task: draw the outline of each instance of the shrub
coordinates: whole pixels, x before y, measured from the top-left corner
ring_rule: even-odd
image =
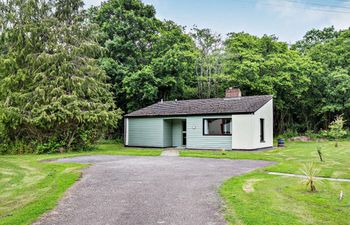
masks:
[[[307,130],[304,135],[314,140],[322,138],[324,138],[323,134],[321,132],[317,132],[319,133],[309,130]]]
[[[340,138],[344,137],[347,133],[347,131],[343,129],[345,121],[343,118],[343,115],[339,115],[341,116],[337,116],[333,122],[329,125],[329,130],[328,135],[336,140],[335,147],[338,147],[338,142]]]
[[[293,137],[299,136],[298,132],[295,130],[291,129],[287,129],[287,130],[278,136],[277,138],[285,138],[287,139]]]
[[[34,152],[40,154],[45,153],[49,153],[58,152],[60,148],[60,144],[58,143],[53,142],[49,142],[49,143],[40,144],[36,146],[36,151]]]
[[[16,140],[16,141],[4,143],[0,143],[0,154],[22,154],[31,153],[35,152],[35,149],[33,145],[26,143],[20,140]]]

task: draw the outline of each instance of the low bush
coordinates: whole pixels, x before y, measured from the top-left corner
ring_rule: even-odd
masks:
[[[114,138],[102,138],[97,141],[98,144],[123,144],[124,142],[123,138],[121,137],[118,137]]]
[[[317,132],[315,131],[307,130],[307,131],[303,133],[299,133],[294,131],[288,131],[284,133],[277,136],[277,138],[283,138],[288,139],[293,137],[304,136],[308,137],[313,140],[317,140],[322,139],[331,140],[333,141],[337,139],[340,140],[350,140],[350,130],[348,129],[343,130],[345,131],[342,135],[336,138],[330,132],[330,130],[321,130]]]
[[[53,153],[62,153],[72,151],[82,151],[94,149],[97,142],[100,137],[103,133],[102,130],[86,130],[82,129],[77,131],[75,135],[69,140],[67,138],[64,134],[55,133],[40,140],[38,139],[28,139],[21,137],[15,140],[12,140],[6,137],[0,139],[0,154],[25,154],[32,153],[36,154]]]
[[[299,133],[295,130],[289,129],[287,130],[283,133],[278,135],[277,138],[283,138],[287,139],[293,137],[299,136]]]

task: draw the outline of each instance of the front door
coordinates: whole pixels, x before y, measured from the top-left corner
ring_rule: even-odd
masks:
[[[185,146],[186,146],[187,141],[186,138],[186,120],[182,121],[182,145]]]

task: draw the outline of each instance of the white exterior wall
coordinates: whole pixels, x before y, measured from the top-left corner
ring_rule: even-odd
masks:
[[[255,137],[253,141],[255,148],[261,148],[272,147],[273,145],[273,100],[271,100],[267,103],[256,112],[254,114],[254,120],[253,118],[254,123],[253,128],[254,126],[253,133],[254,131],[253,136]],[[265,120],[264,123],[264,138],[264,142],[260,142],[260,118],[262,118]]]
[[[232,149],[248,149],[246,150],[253,149],[264,148],[273,146],[273,100],[271,100],[263,106],[257,111],[253,114],[239,115],[232,115]],[[260,142],[260,118],[264,119],[264,142]]]
[[[125,132],[124,130],[125,134],[125,145],[128,145],[129,141],[129,133],[128,135],[129,131],[128,122],[128,118],[124,118],[126,119],[124,120],[125,122],[125,126],[124,124],[125,128]]]
[[[254,149],[252,132],[253,128],[253,122],[252,120],[254,115],[252,114],[243,114],[239,115],[232,115],[232,149]]]

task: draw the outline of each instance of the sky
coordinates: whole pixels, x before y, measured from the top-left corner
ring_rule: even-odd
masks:
[[[156,10],[156,17],[162,20],[171,20],[190,29],[194,24],[200,28],[210,28],[213,32],[223,35],[232,32],[239,32],[243,31],[254,35],[261,36],[265,34],[278,36],[279,40],[291,43],[301,39],[306,32],[312,28],[321,29],[327,26],[333,25],[338,29],[350,28],[350,0],[142,0],[145,4],[149,4],[154,6]],[[85,0],[86,6],[95,5],[99,5],[102,0]]]

